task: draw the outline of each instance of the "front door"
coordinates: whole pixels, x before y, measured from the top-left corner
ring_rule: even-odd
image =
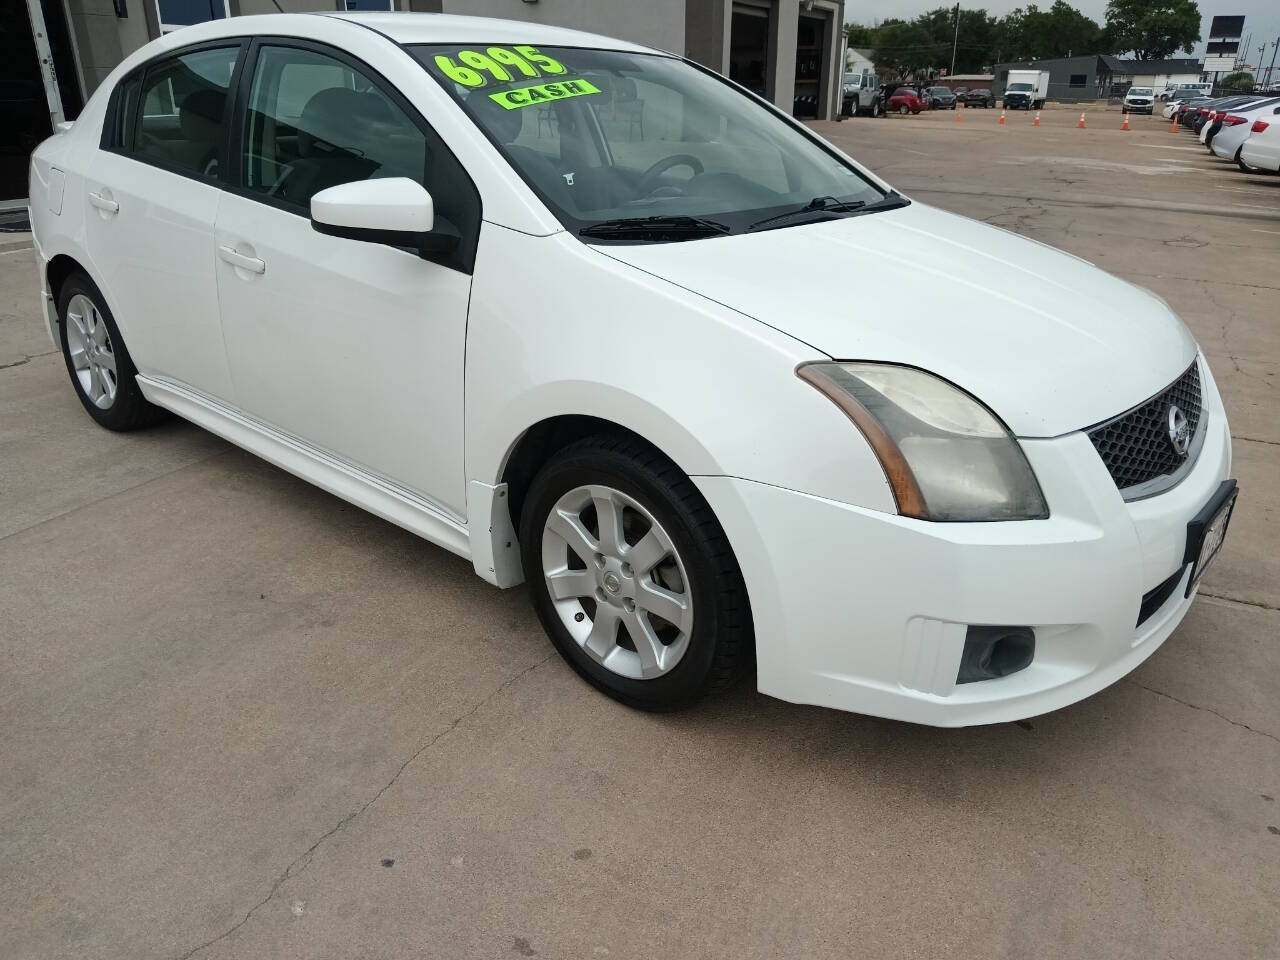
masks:
[[[463,364],[471,265],[465,250],[474,251],[480,204],[469,178],[436,135],[398,94],[345,54],[309,43],[257,45],[246,70],[247,112],[236,121],[241,132],[234,188],[222,197],[216,221],[217,275],[223,327],[238,408],[278,431],[419,496],[459,518],[465,515],[463,452]],[[459,254],[438,263],[386,244],[335,238],[314,231],[308,217],[311,195],[330,186],[369,178],[406,176],[424,184],[435,200],[438,219],[450,221],[464,237]]]

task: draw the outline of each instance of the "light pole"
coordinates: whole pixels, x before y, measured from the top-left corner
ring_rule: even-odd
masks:
[[[955,8],[955,24],[953,38],[953,52],[951,60],[950,76],[954,76],[955,72],[956,53],[958,42],[958,32],[960,9],[960,4],[958,1]]]
[[[1266,80],[1264,86],[1269,86],[1276,58],[1277,48],[1280,48],[1280,36],[1276,40],[1272,41],[1273,53],[1270,65],[1267,67]]]

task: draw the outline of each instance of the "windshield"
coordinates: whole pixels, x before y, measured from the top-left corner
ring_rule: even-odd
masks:
[[[1010,84],[1008,89],[1011,91],[1029,91],[1033,89],[1033,85],[1029,83],[1020,82]]]
[[[644,218],[680,219],[675,228],[699,228],[708,236],[707,221],[714,221],[715,234],[743,232],[763,217],[801,207],[820,197],[823,206],[864,203],[869,207],[886,196],[856,169],[751,98],[717,78],[669,56],[573,48],[469,45],[413,45],[409,50],[482,129],[563,224],[573,232]]]
[[[1152,88],[1142,87],[1133,87],[1128,91],[1129,95],[1142,96],[1150,96],[1153,92]]]

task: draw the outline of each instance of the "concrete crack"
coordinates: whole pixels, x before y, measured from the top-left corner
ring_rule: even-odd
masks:
[[[1230,724],[1244,729],[1255,734],[1280,743],[1280,737],[1253,727],[1245,723],[1234,720],[1210,708],[1199,706],[1148,686],[1128,677],[1127,682],[1155,695],[1172,701],[1197,711],[1208,713]]]
[[[1271,440],[1242,436],[1233,435],[1233,439],[1248,442],[1272,445],[1280,445],[1280,441]]]
[[[277,876],[266,895],[246,912],[242,918],[222,933],[198,945],[176,959],[187,960],[214,944],[231,936],[246,924],[260,909],[273,900],[283,885],[306,869],[318,848],[365,812],[393,787],[408,767],[477,712],[526,676],[556,656],[553,651],[503,682],[469,709],[452,720],[439,732],[421,744],[398,768],[392,776],[370,799],[343,817],[296,858]]]
[[[60,353],[60,351],[47,351],[47,352],[30,355],[25,356],[21,359],[7,363],[0,364],[0,370],[8,369],[29,363],[31,360]]]
[[[1280,610],[1280,607],[1275,606],[1262,601],[1249,600],[1240,598],[1213,594],[1200,590],[1197,596],[1223,601],[1245,605],[1267,610],[1274,611]]]

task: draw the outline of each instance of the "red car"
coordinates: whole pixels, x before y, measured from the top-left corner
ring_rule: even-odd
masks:
[[[888,101],[887,110],[891,112],[895,111],[905,115],[906,113],[916,114],[928,108],[928,101],[922,97],[916,89],[911,87],[899,87],[891,96]]]

